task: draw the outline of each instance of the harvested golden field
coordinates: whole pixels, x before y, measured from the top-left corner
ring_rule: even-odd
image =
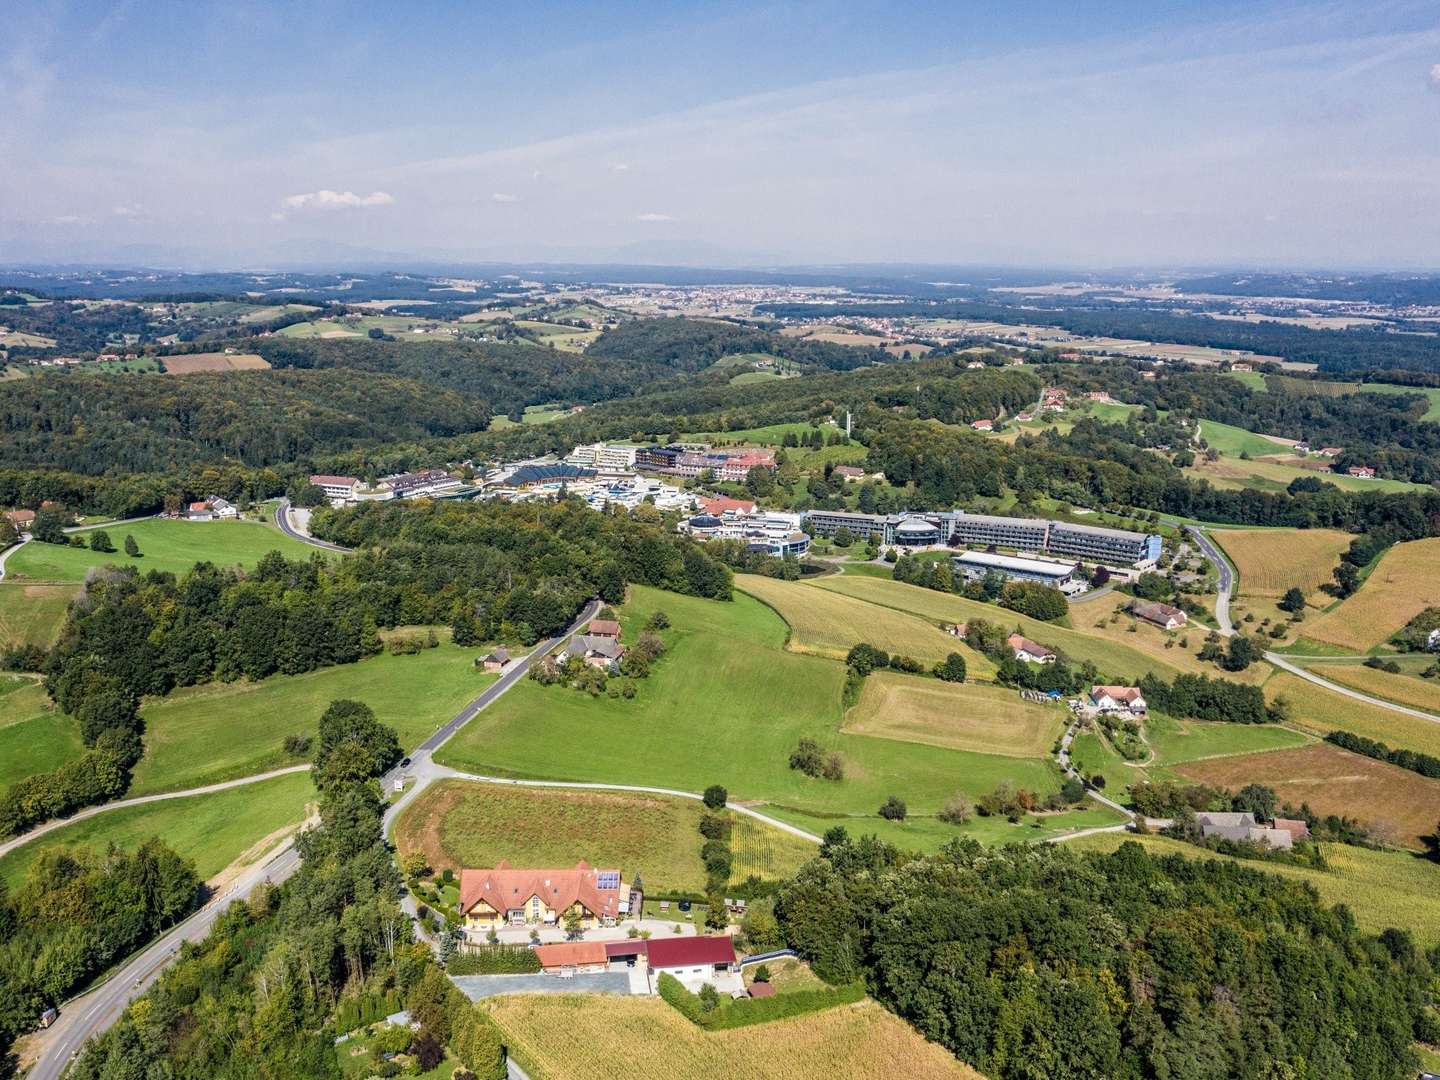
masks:
[[[962,654],[972,677],[992,678],[996,666],[987,658],[920,617],[805,584],[751,575],[736,575],[736,585],[776,611],[792,630],[788,646],[791,650],[842,659],[855,644],[866,642],[890,653],[910,656],[927,664],[938,662],[951,652]]]
[[[637,1080],[769,1080],[873,1080],[884,1077],[903,1077],[909,1080],[982,1080],[981,1076],[872,1001],[765,1024],[715,1032],[700,1029],[658,998],[587,995],[513,995],[494,999],[487,1006],[518,1063],[539,1080],[590,1080],[610,1073],[622,1062],[624,1074]]]
[[[1063,708],[1030,703],[1013,690],[995,686],[951,683],[886,671],[869,676],[857,704],[848,712],[841,731],[991,754],[1029,758],[1045,757],[1064,727],[1067,714]]]
[[[260,355],[239,353],[233,354],[211,352],[161,357],[166,373],[180,375],[211,372],[267,369],[271,366]]]
[[[1281,800],[1298,806],[1307,802],[1317,813],[1343,815],[1369,824],[1384,840],[1416,850],[1425,850],[1422,838],[1431,836],[1440,817],[1440,781],[1321,742],[1305,747],[1199,761],[1174,767],[1175,771],[1192,780],[1236,791],[1253,782],[1273,788]]]
[[[1267,702],[1283,696],[1290,704],[1290,724],[1323,735],[1335,730],[1343,730],[1381,741],[1390,746],[1420,751],[1440,756],[1440,725],[1385,708],[1352,699],[1285,672],[1277,672],[1264,686]]]
[[[1313,672],[1333,682],[1370,695],[1440,715],[1440,681],[1423,679],[1411,674],[1393,674],[1356,664],[1308,664]]]
[[[1301,629],[1304,637],[1364,652],[1384,642],[1424,608],[1440,605],[1440,537],[1396,544],[1382,556],[1379,563],[1357,592],[1326,613],[1305,623]]]
[[[1332,579],[1332,571],[1352,540],[1351,534],[1336,530],[1239,530],[1218,529],[1211,531],[1211,538],[1220,546],[1239,572],[1239,591],[1243,596],[1278,597],[1291,587],[1299,587],[1308,594]]]

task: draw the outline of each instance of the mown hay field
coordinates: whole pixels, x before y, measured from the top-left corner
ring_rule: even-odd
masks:
[[[980,1075],[870,1000],[790,1019],[717,1032],[703,1031],[658,998],[581,995],[516,995],[493,999],[488,1007],[518,1063],[537,1080],[588,1080],[608,1074],[622,1061],[627,1076],[658,1080],[772,1080],[779,1077],[836,1080],[873,1080],[880,1077],[904,1077],[908,1080],[981,1080]]]
[[[1216,529],[1210,534],[1239,572],[1239,590],[1242,595],[1265,597],[1279,597],[1291,587],[1298,587],[1308,594],[1332,580],[1332,571],[1352,540],[1351,534],[1336,530],[1312,529],[1240,530]]]
[[[0,792],[26,776],[53,769],[84,752],[78,722],[62,714],[51,701],[40,680],[18,675],[0,675]]]
[[[1067,714],[1061,707],[1035,704],[1021,698],[1016,691],[996,686],[946,683],[937,679],[885,672],[868,677],[857,704],[848,712],[842,731],[992,754],[1020,757],[1045,757],[1063,729]]]
[[[1282,803],[1307,804],[1318,813],[1346,816],[1366,823],[1388,842],[1424,851],[1424,839],[1432,835],[1440,815],[1440,781],[1321,742],[1304,747],[1247,755],[1216,758],[1178,766],[1176,770],[1188,779],[1236,791],[1250,783],[1262,784],[1275,790]]]
[[[1394,674],[1352,663],[1310,664],[1309,670],[1331,681],[1376,697],[1424,710],[1440,715],[1440,680],[1420,678],[1410,674]]]
[[[1346,904],[1361,930],[1377,934],[1390,926],[1409,930],[1423,949],[1440,943],[1440,867],[1426,858],[1406,852],[1373,850],[1342,844],[1324,844],[1323,851],[1330,868],[1323,870],[1277,863],[1258,863],[1252,860],[1237,860],[1245,866],[1312,884],[1327,905]],[[1080,837],[1066,844],[1082,850],[1112,851],[1124,842],[1139,842],[1154,855],[1176,854],[1191,858],[1231,858],[1184,842],[1152,835],[1136,836],[1120,833],[1105,833]]]
[[[230,354],[213,352],[168,356],[162,358],[167,374],[179,375],[231,371],[241,371],[269,369],[270,364],[259,355],[240,353]]]
[[[69,601],[76,595],[77,587],[0,582],[0,645],[33,643],[47,647],[53,643],[63,623]]]
[[[1363,652],[1382,644],[1425,607],[1440,606],[1440,538],[1429,538],[1395,545],[1382,556],[1378,564],[1356,593],[1322,615],[1305,623],[1301,631],[1305,637]]]
[[[1264,690],[1268,703],[1283,697],[1290,705],[1289,724],[1323,735],[1335,730],[1343,730],[1381,741],[1392,747],[1410,749],[1440,756],[1440,725],[1386,708],[1350,698],[1285,672],[1278,672],[1265,685]]]
[[[1154,713],[1146,722],[1146,735],[1155,753],[1154,766],[1165,766],[1223,756],[1249,754],[1306,745],[1310,740],[1303,734],[1278,725],[1234,724],[1221,722],[1177,720]]]
[[[422,851],[433,870],[494,866],[503,859],[520,866],[565,868],[582,859],[594,866],[620,869],[628,882],[639,872],[650,892],[703,891],[707,875],[699,854],[703,839],[697,829],[705,807],[695,800],[640,793],[525,788],[448,779],[431,786],[397,820],[394,839],[401,854]],[[739,866],[743,850],[745,871],[731,874],[740,881],[751,872],[774,880],[790,876],[814,851],[814,844],[740,815],[736,815],[732,843]]]
[[[775,610],[792,629],[790,647],[796,651],[842,659],[856,643],[866,642],[890,653],[906,655],[931,665],[954,651],[963,655],[971,675],[990,679],[996,672],[993,662],[920,617],[805,584],[751,575],[736,575],[737,586]]]

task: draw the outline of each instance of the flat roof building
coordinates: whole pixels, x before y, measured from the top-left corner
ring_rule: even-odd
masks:
[[[992,573],[999,573],[1011,580],[1036,581],[1068,593],[1083,591],[1086,587],[1084,580],[1077,580],[1074,566],[1040,560],[982,552],[968,551],[952,557],[952,568],[969,580],[981,579]]]

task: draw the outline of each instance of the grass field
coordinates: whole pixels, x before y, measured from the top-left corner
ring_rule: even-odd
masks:
[[[67,846],[103,850],[112,843],[128,849],[156,834],[183,856],[194,860],[200,877],[209,880],[243,856],[248,864],[265,852],[280,835],[303,820],[315,794],[308,774],[300,772],[217,793],[116,809],[57,829],[0,858],[0,877],[14,890],[40,851]]]
[[[1401,852],[1370,850],[1346,845],[1327,844],[1322,847],[1330,868],[1325,870],[1248,860],[1237,860],[1250,867],[1308,883],[1316,889],[1322,901],[1329,905],[1345,904],[1351,909],[1361,930],[1377,934],[1390,926],[1409,930],[1423,949],[1440,943],[1440,866],[1424,858]],[[1066,844],[1081,850],[1111,851],[1126,841],[1139,842],[1153,854],[1178,854],[1193,858],[1229,858],[1180,841],[1156,836],[1138,836],[1114,833],[1082,837]]]
[[[563,868],[583,859],[593,866],[619,868],[628,882],[639,872],[649,892],[703,891],[706,878],[698,826],[705,807],[697,801],[649,794],[504,787],[460,780],[444,780],[428,788],[396,821],[395,838],[400,852],[422,851],[434,870],[495,866],[502,859],[520,866]],[[773,880],[788,877],[816,851],[812,843],[734,814],[735,820],[747,822],[742,843],[731,846],[744,850],[734,880],[753,872]]]
[[[1395,545],[1387,551],[1356,593],[1322,615],[1306,622],[1302,629],[1304,637],[1364,652],[1380,645],[1426,607],[1440,605],[1440,538],[1430,538]]]
[[[1285,672],[1276,672],[1264,686],[1267,701],[1282,697],[1291,703],[1291,724],[1322,735],[1334,730],[1344,730],[1384,742],[1390,746],[1420,751],[1440,756],[1440,725],[1346,697]]]
[[[777,611],[791,628],[791,649],[842,660],[852,646],[864,641],[893,654],[908,655],[929,665],[944,659],[952,651],[964,656],[971,677],[990,678],[996,673],[994,663],[936,625],[915,616],[859,600],[843,593],[816,589],[813,585],[751,575],[738,575],[736,585]]]
[[[880,1077],[904,1077],[911,1080],[981,1080],[981,1076],[871,1000],[786,1020],[717,1032],[704,1031],[658,998],[581,995],[518,995],[494,999],[489,1008],[518,1063],[538,1080],[589,1080],[609,1073],[622,1060],[628,1075],[676,1080],[770,1080],[777,1077],[824,1077],[828,1080],[873,1080]]]
[[[31,643],[48,646],[54,641],[64,620],[69,602],[77,590],[72,586],[30,585],[8,580],[0,583],[0,644]]]
[[[530,405],[522,411],[520,424],[530,425],[547,423],[569,415],[569,408],[559,404]],[[495,415],[488,427],[495,430],[517,426],[516,422],[504,415]]]
[[[1199,421],[1201,435],[1209,446],[1222,454],[1236,457],[1246,452],[1253,458],[1288,452],[1290,445],[1241,428],[1203,419]]]
[[[948,683],[935,679],[882,671],[868,677],[858,703],[847,713],[843,731],[956,749],[1019,757],[1045,757],[1062,731],[1068,714],[1059,706],[1043,706],[1026,701],[1013,690],[995,686]]]
[[[1314,673],[1336,683],[1382,699],[1424,710],[1440,715],[1440,681],[1433,679],[1423,679],[1411,674],[1393,674],[1354,663],[1308,664]]]
[[[265,553],[277,549],[291,559],[305,559],[318,550],[286,536],[269,524],[236,520],[205,522],[154,518],[105,529],[117,551],[105,554],[88,549],[33,542],[25,544],[6,563],[6,582],[83,582],[88,569],[108,564],[133,565],[143,573],[153,569],[181,574],[199,561],[207,560],[222,566],[254,566]],[[124,536],[133,535],[140,549],[140,557],[132,559],[123,553]]]
[[[35,772],[51,770],[83,751],[77,722],[57,712],[39,680],[20,676],[0,675],[0,791],[26,776]]]
[[[1307,802],[1317,813],[1344,815],[1370,824],[1385,841],[1421,851],[1425,846],[1421,838],[1434,834],[1440,815],[1440,781],[1323,743],[1250,755],[1217,758],[1183,765],[1176,770],[1190,779],[1235,791],[1252,782],[1273,788],[1281,800],[1298,806]]]
[[[270,364],[257,354],[241,353],[229,354],[221,352],[167,356],[162,358],[167,374],[184,375],[188,374],[269,369]]]
[[[1171,678],[1180,671],[1214,671],[1213,667],[1194,660],[1193,653],[1198,648],[1204,632],[1190,633],[1191,650],[1164,649],[1165,634],[1157,628],[1141,627],[1133,635],[1123,629],[1135,620],[1125,617],[1112,627],[1107,624],[1114,607],[1103,599],[1074,609],[1071,616],[1079,630],[1038,621],[1000,607],[917,586],[874,577],[847,574],[816,579],[810,587],[841,594],[881,607],[907,612],[935,623],[962,623],[977,617],[1008,628],[1019,627],[1024,635],[1040,643],[1063,651],[1076,662],[1090,661],[1111,677],[1135,679],[1150,671]],[[1092,624],[1103,619],[1107,622],[1105,629],[1095,629]]]
[[[1189,476],[1207,480],[1219,489],[1253,488],[1264,491],[1282,491],[1298,477],[1316,477],[1345,491],[1428,492],[1434,490],[1430,486],[1389,479],[1360,479],[1318,468],[1309,468],[1276,460],[1255,459],[1247,461],[1234,456],[1224,455],[1216,461],[1210,462],[1198,456],[1194,465],[1183,471]],[[1283,452],[1283,448],[1276,447],[1274,452]]]
[[[1317,529],[1309,530],[1276,529],[1272,530],[1246,530],[1216,529],[1210,534],[1239,572],[1239,590],[1242,595],[1262,597],[1279,597],[1289,588],[1297,586],[1310,595],[1322,584],[1332,582],[1332,572],[1353,538],[1350,534],[1336,530]]]
[[[1145,723],[1146,736],[1154,751],[1154,765],[1162,767],[1186,762],[1232,755],[1244,755],[1302,746],[1310,741],[1303,734],[1275,725],[1232,724],[1206,721],[1182,721],[1154,713]]]
[[[1266,389],[1265,377],[1262,373],[1254,371],[1238,371],[1230,370],[1225,373],[1236,379],[1252,389],[1258,391],[1262,391]]]
[[[700,791],[712,783],[725,784],[734,800],[767,802],[767,812],[788,808],[810,815],[854,815],[867,832],[880,820],[875,812],[889,794],[901,794],[914,814],[934,813],[958,789],[978,796],[1004,780],[1042,792],[1054,791],[1059,783],[1052,763],[951,750],[839,732],[840,698],[845,669],[839,662],[785,650],[786,625],[772,610],[743,593],[727,604],[634,587],[620,617],[628,638],[659,608],[670,616],[669,649],[631,700],[591,697],[563,686],[543,687],[531,680],[521,681],[441,749],[436,758],[444,764],[489,775],[644,784]],[[847,774],[842,782],[812,779],[788,767],[788,756],[802,736],[843,755]]]
[[[259,682],[218,683],[182,689],[166,698],[147,702],[142,708],[146,753],[135,769],[131,795],[176,790],[232,779],[295,763],[283,753],[282,742],[288,734],[314,734],[320,716],[332,699],[351,698],[369,703],[380,720],[396,730],[402,747],[408,751],[455,714],[497,677],[477,673],[473,665],[475,650],[443,645],[409,656],[378,655],[355,664],[341,665],[295,676],[278,675]]]

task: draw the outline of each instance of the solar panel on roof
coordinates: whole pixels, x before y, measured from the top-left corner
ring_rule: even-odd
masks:
[[[603,889],[618,889],[620,882],[620,874],[617,872],[600,872],[598,876],[598,888]]]

